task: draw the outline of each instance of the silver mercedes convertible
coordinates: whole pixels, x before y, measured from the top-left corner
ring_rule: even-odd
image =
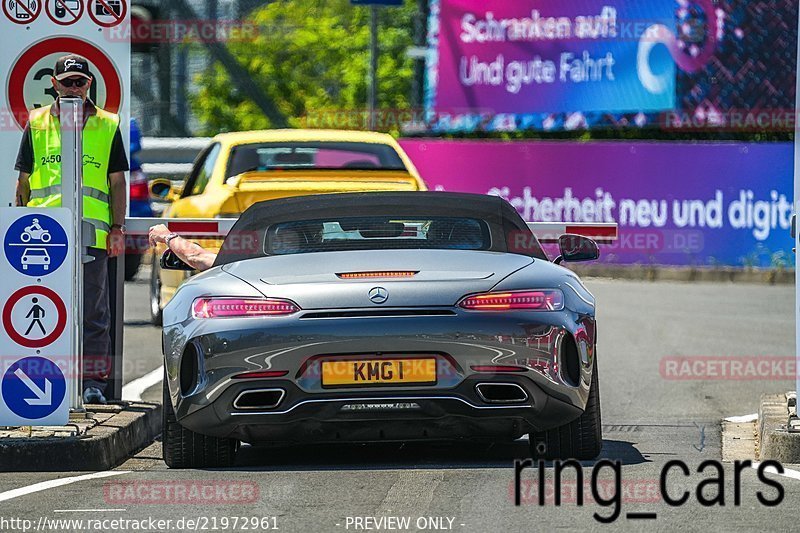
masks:
[[[595,300],[577,276],[558,263],[597,259],[598,247],[591,239],[574,235],[560,236],[560,255],[551,262],[523,219],[507,201],[491,196],[438,192],[333,194],[288,198],[257,203],[245,211],[226,237],[213,268],[186,280],[163,311],[163,349],[165,358],[163,451],[166,464],[174,469],[231,466],[240,443],[271,444],[482,439],[507,442],[528,435],[532,457],[591,459],[599,454],[602,442],[596,351]],[[168,251],[162,259],[162,268],[189,269]]]

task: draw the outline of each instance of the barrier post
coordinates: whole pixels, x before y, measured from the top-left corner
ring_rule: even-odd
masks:
[[[71,310],[73,327],[72,344],[70,357],[72,378],[69,383],[70,412],[83,412],[82,393],[83,359],[83,266],[84,256],[89,257],[86,249],[87,245],[84,241],[83,218],[82,169],[83,101],[79,98],[64,97],[59,99],[61,139],[61,182],[62,206],[72,210],[72,222],[75,229],[76,249],[73,255],[75,276],[72,281],[73,305]],[[94,231],[89,234],[94,238]]]
[[[107,379],[106,396],[109,401],[122,401],[123,373],[123,346],[124,324],[124,272],[125,258],[124,254],[114,258],[109,258],[108,270],[109,278],[109,300],[111,320],[110,326],[111,348],[111,371]]]
[[[799,33],[797,47],[796,76],[795,123],[794,136],[794,201],[793,210],[795,214],[795,220],[797,220],[798,210],[800,207],[800,136],[800,125],[797,121],[797,117],[800,112],[800,35]],[[795,392],[800,392],[800,306],[800,275],[800,271],[797,267],[798,263],[797,258],[797,254],[795,254],[795,323],[796,345],[796,384]],[[793,236],[795,239],[795,249],[800,250],[797,245],[798,233],[796,230]],[[800,11],[798,14],[798,28],[800,28]]]

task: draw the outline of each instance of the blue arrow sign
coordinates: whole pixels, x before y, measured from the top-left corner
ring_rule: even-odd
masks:
[[[66,392],[66,381],[63,373],[56,363],[48,359],[39,357],[27,357],[16,362],[7,369],[3,377],[0,389],[4,402],[13,413],[20,417],[31,420],[36,420],[44,418],[52,414],[62,405]]]
[[[8,262],[20,273],[33,277],[41,277],[56,271],[63,263],[67,255],[68,249],[68,239],[65,231],[57,221],[46,215],[40,214],[24,215],[10,225],[4,240],[4,251]]]

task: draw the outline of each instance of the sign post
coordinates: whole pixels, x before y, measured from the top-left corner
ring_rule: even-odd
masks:
[[[83,256],[93,259],[85,251],[84,235],[94,237],[94,231],[83,232],[82,153],[83,121],[83,101],[78,98],[61,98],[60,103],[60,121],[62,145],[61,183],[62,193],[61,205],[71,211],[71,223],[76,232],[75,250],[72,267],[75,274],[70,282],[74,302],[71,308],[73,331],[71,357],[78,376],[83,376],[83,348],[82,344],[83,334]],[[80,379],[72,379],[70,391],[70,408],[76,412],[83,411]]]
[[[379,51],[378,46],[378,12],[379,6],[401,6],[404,0],[351,0],[351,4],[356,5],[370,5],[370,67],[368,99],[369,126],[371,130],[375,130],[375,113],[377,105],[377,92],[378,80],[377,76]]]

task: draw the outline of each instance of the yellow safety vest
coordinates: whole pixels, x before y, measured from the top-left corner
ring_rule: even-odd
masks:
[[[114,137],[119,125],[119,116],[97,108],[96,113],[88,118],[83,129],[83,219],[94,227],[96,239],[93,247],[105,250],[108,235],[112,221],[108,172],[109,158]],[[28,207],[61,207],[61,136],[59,119],[51,114],[51,105],[31,111],[29,121],[34,159],[32,172],[29,179],[31,191]]]

